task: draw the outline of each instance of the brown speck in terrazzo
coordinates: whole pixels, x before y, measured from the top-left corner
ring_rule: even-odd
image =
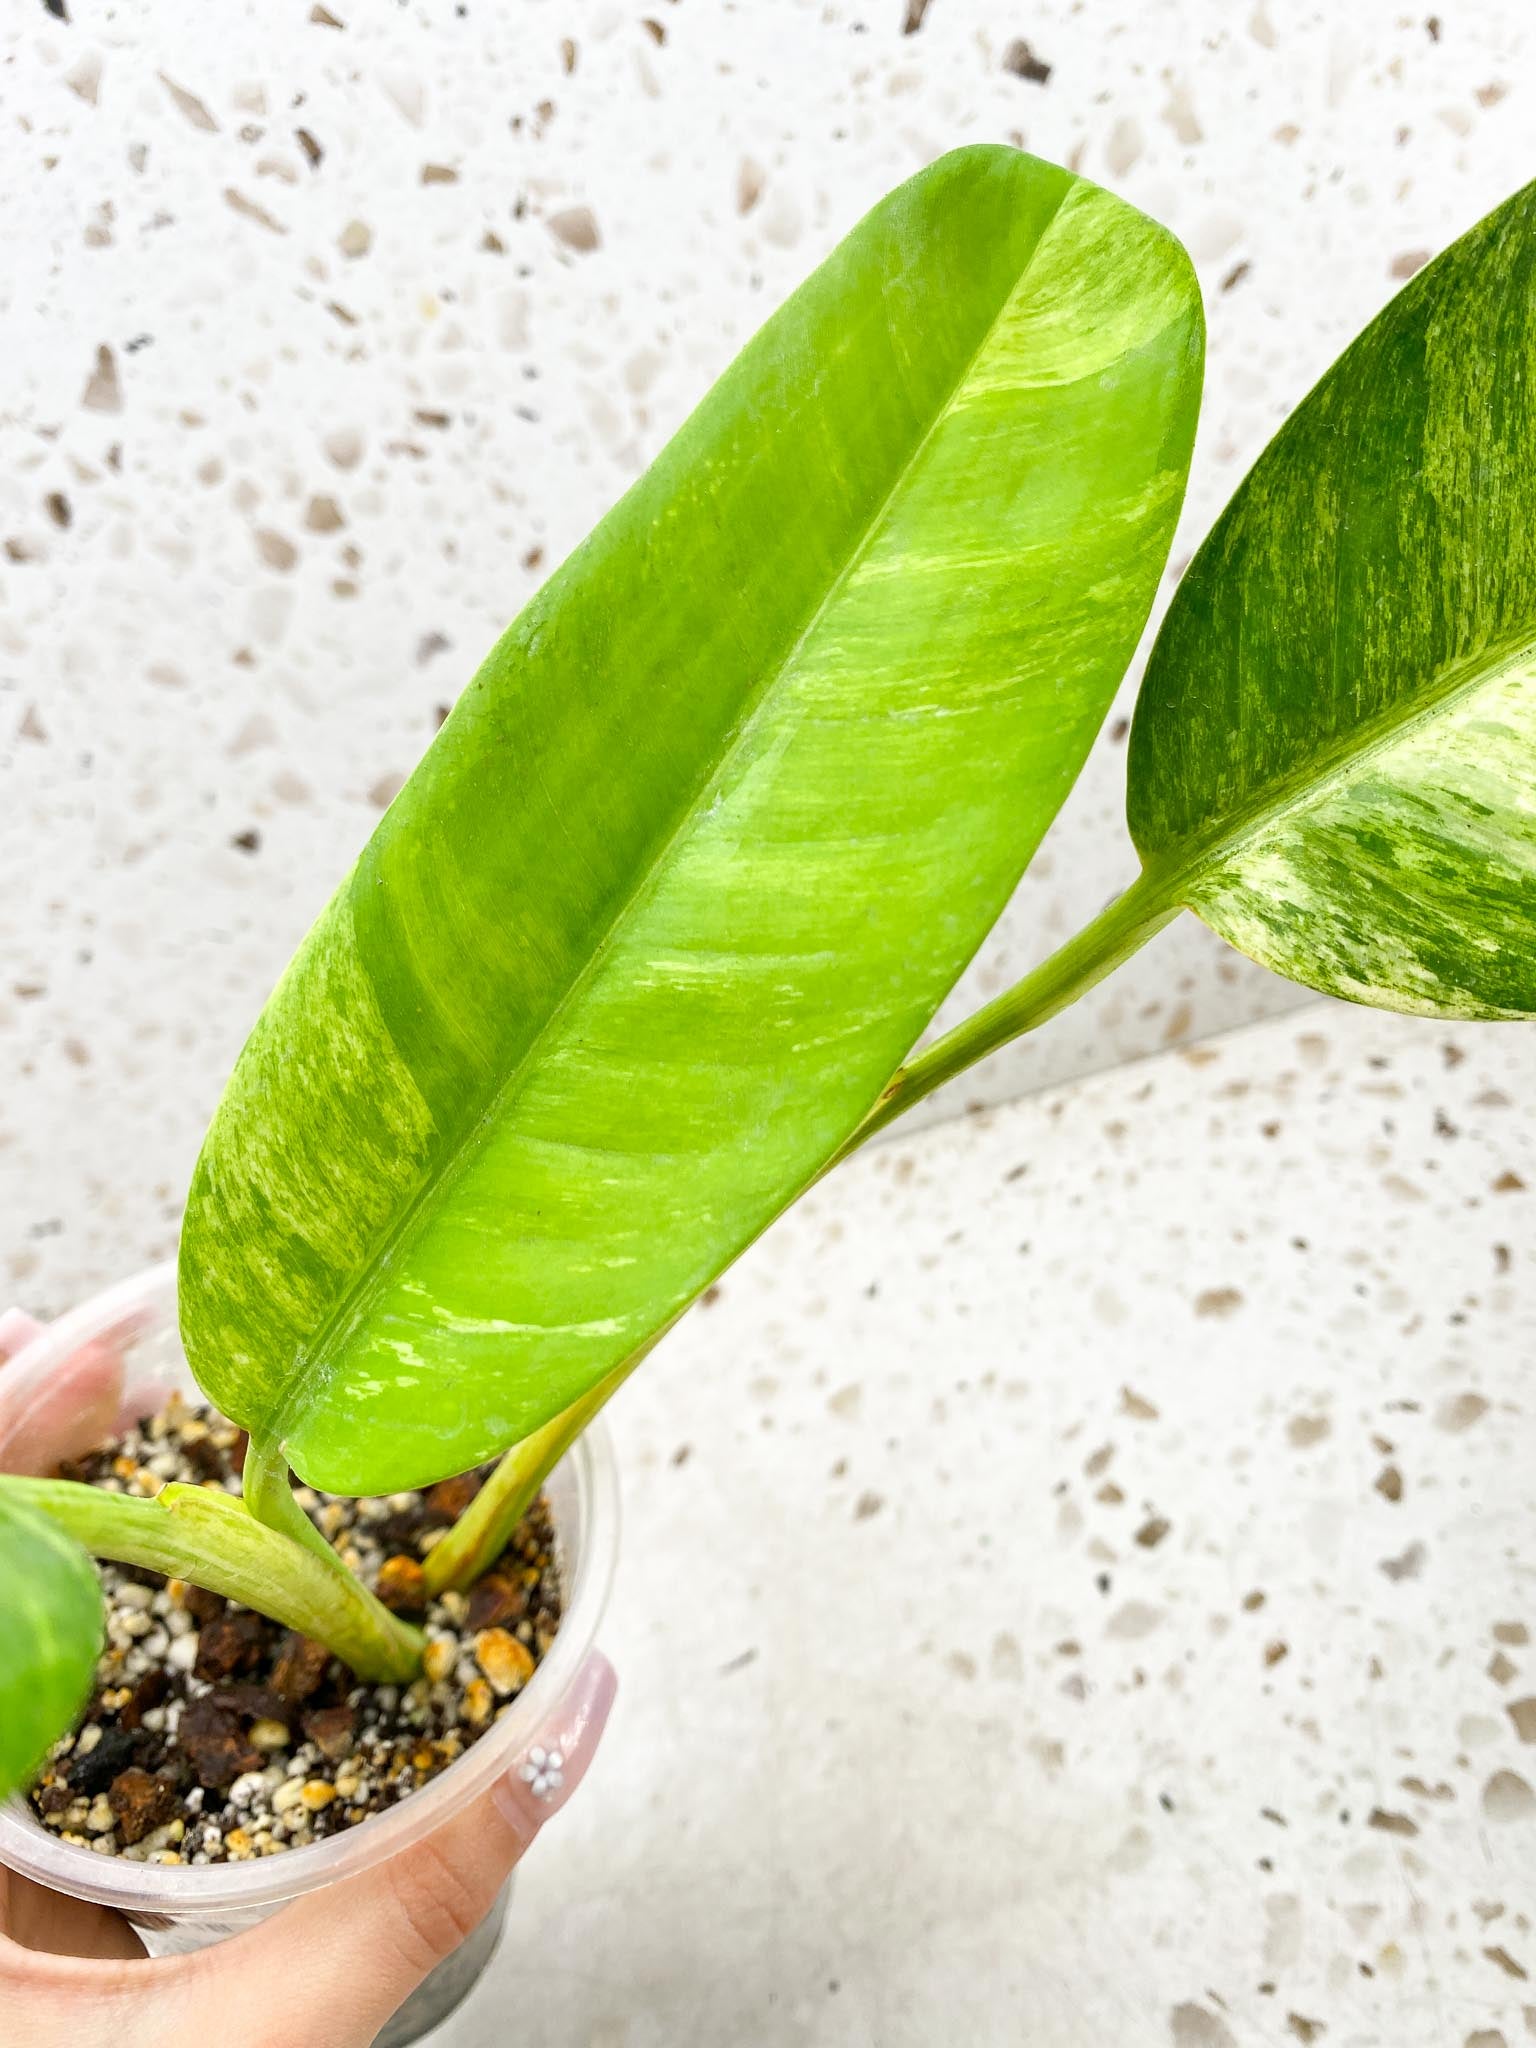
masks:
[[[334,497],[324,494],[317,494],[310,497],[306,506],[304,524],[309,531],[324,534],[340,530],[346,523],[341,508]]]
[[[903,35],[908,36],[919,33],[932,0],[907,0],[905,15],[902,28]]]
[[[1189,89],[1181,80],[1170,83],[1167,99],[1160,111],[1160,118],[1172,129],[1177,140],[1186,147],[1198,144],[1204,139],[1204,132],[1196,113]]]
[[[558,210],[547,217],[546,224],[554,236],[566,247],[579,254],[592,253],[600,247],[600,234],[595,216],[587,206],[577,206]]]
[[[1416,1541],[1409,1544],[1398,1556],[1380,1560],[1379,1569],[1390,1580],[1397,1582],[1419,1578],[1427,1558],[1427,1548],[1422,1542]]]
[[[1002,58],[1002,69],[1024,81],[1044,86],[1052,75],[1052,66],[1037,56],[1028,41],[1022,38],[1018,38],[1009,44]]]
[[[209,133],[218,133],[218,124],[204,103],[198,96],[178,84],[162,71],[156,74],[177,108],[194,128]]]
[[[745,157],[739,162],[736,187],[736,207],[739,215],[745,216],[755,208],[761,198],[766,180],[766,174],[763,168],[755,159]]]
[[[1488,1401],[1477,1393],[1467,1392],[1447,1399],[1436,1409],[1435,1420],[1436,1426],[1447,1433],[1459,1434],[1473,1427],[1487,1411]]]
[[[389,771],[376,779],[370,786],[367,793],[368,801],[380,810],[386,809],[404,786],[407,778],[401,771]]]
[[[288,233],[287,227],[264,208],[247,198],[234,187],[225,187],[222,197],[231,210],[276,235],[282,236]]]
[[[1451,1784],[1443,1780],[1432,1784],[1418,1776],[1410,1774],[1399,1780],[1402,1788],[1417,1797],[1437,1802],[1449,1802],[1455,1799],[1455,1790]]]
[[[1496,1772],[1485,1782],[1481,1797],[1482,1810],[1490,1820],[1505,1823],[1529,1820],[1536,1815],[1536,1794],[1524,1778],[1510,1770],[1504,1769]]]
[[[1105,1631],[1107,1636],[1123,1640],[1141,1640],[1158,1628],[1165,1617],[1161,1610],[1145,1602],[1133,1600],[1122,1605],[1108,1621]]]
[[[1419,1832],[1418,1824],[1408,1815],[1379,1807],[1371,1808],[1366,1824],[1370,1829],[1406,1838],[1416,1837]]]
[[[85,386],[81,402],[87,410],[115,413],[122,409],[122,397],[114,353],[110,347],[103,345],[97,347],[94,369]]]
[[[422,1677],[407,1687],[360,1684],[325,1647],[193,1585],[134,1568],[101,1564],[108,1636],[93,1698],[77,1730],[57,1744],[30,1796],[37,1817],[68,1841],[138,1861],[212,1863],[273,1855],[356,1824],[428,1781],[480,1737],[531,1678],[559,1623],[560,1591],[547,1512],[541,1500],[525,1519],[502,1558],[469,1594],[448,1593],[421,1606],[427,1646]],[[65,1476],[148,1497],[172,1479],[238,1489],[244,1436],[220,1416],[178,1402],[89,1458],[71,1461]],[[476,1473],[429,1490],[377,1500],[334,1499],[302,1489],[297,1496],[324,1535],[358,1553],[362,1578],[376,1585],[387,1560],[414,1565],[484,1476]],[[490,1592],[496,1598],[497,1625],[474,1627]]]
[[[1287,1425],[1287,1439],[1293,1447],[1301,1449],[1310,1448],[1325,1440],[1332,1432],[1332,1421],[1326,1414],[1303,1414],[1291,1418]]]
[[[1012,1684],[1021,1681],[1024,1675],[1024,1667],[1022,1649],[1017,1639],[1011,1632],[1001,1631],[995,1637],[991,1646],[990,1666],[992,1678]]]
[[[1222,1286],[1204,1290],[1196,1296],[1194,1307],[1195,1314],[1202,1318],[1225,1319],[1236,1313],[1243,1304],[1244,1297],[1240,1289],[1230,1286]]]
[[[1169,2018],[1173,2048],[1239,2048],[1235,2038],[1224,2022],[1206,2007],[1192,2003],[1184,2003],[1173,2008]]]
[[[265,566],[283,573],[291,571],[296,565],[298,558],[298,548],[285,536],[271,528],[261,528],[256,530],[254,537],[258,555]]]
[[[876,1492],[866,1490],[857,1497],[853,1512],[853,1520],[862,1522],[878,1515],[884,1506],[884,1498]]]
[[[1482,1952],[1485,1958],[1506,1975],[1518,1981],[1528,1981],[1529,1971],[1503,1946],[1496,1945],[1483,1948]]]

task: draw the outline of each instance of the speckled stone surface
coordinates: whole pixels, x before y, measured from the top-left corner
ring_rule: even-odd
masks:
[[[510,2010],[529,2039],[593,2048],[969,2043],[1046,2048],[1514,2048],[1536,2035],[1536,1537],[1530,1373],[1536,1342],[1536,1041],[1522,1026],[1444,1027],[1335,1008],[1267,1024],[874,1149],[794,1211],[645,1367],[612,1407],[626,1487],[625,1552],[605,1644],[623,1674],[618,1708],[589,1784],[527,1866],[494,1975],[444,2038],[458,2048],[500,2048]]]
[[[0,21],[4,378],[0,402],[0,1094],[0,1277],[48,1308],[169,1247],[196,1145],[230,1060],[285,959],[482,653],[529,593],[636,473],[753,328],[881,191],[957,142],[1010,138],[1109,182],[1181,233],[1200,267],[1212,330],[1207,408],[1175,571],[1286,409],[1411,269],[1528,175],[1535,88],[1527,7],[1482,0],[1424,10],[1373,0],[1338,9],[1273,0],[1037,0],[1020,11],[982,0],[428,0],[231,0],[196,9],[154,0],[12,0]],[[998,1098],[1236,1023],[1296,999],[1184,922],[1080,1010],[960,1085],[958,1100]],[[1127,693],[1067,811],[949,1015],[994,992],[1084,921],[1132,872],[1120,819]]]

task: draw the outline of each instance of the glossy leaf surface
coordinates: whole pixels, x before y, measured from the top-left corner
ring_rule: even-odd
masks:
[[[1130,821],[1153,897],[1165,891],[1254,959],[1319,990],[1379,1006],[1446,1016],[1515,1017],[1536,1013],[1536,186],[1518,193],[1416,276],[1314,389],[1257,463],[1188,570],[1160,633],[1139,700],[1130,746]]]
[[[1018,152],[979,147],[944,158],[879,205],[753,340],[648,472],[550,581],[496,647],[289,969],[245,1050],[213,1124],[192,1188],[180,1259],[183,1336],[199,1381],[226,1412],[285,1448],[304,1478],[334,1491],[387,1491],[465,1468],[541,1426],[650,1338],[792,1199],[863,1115],[992,924],[1075,777],[1140,633],[1182,496],[1198,401],[1203,323],[1188,261],[1170,236],[1105,192]]]
[[[0,1799],[29,1782],[53,1741],[69,1729],[89,1694],[104,1635],[100,1583],[87,1555],[43,1516],[0,1497]]]

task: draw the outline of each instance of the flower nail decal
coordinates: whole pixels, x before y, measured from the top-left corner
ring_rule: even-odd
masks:
[[[526,1761],[520,1766],[519,1775],[538,1799],[549,1799],[563,1786],[564,1753],[558,1748],[547,1749],[540,1745],[535,1745],[529,1750]]]

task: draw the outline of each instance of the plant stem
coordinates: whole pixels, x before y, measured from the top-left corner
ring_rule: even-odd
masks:
[[[1058,1014],[1137,950],[1176,916],[1181,906],[1166,896],[1166,885],[1143,873],[1127,890],[1039,967],[898,1070],[869,1114],[829,1163],[828,1171],[907,1110],[991,1052]]]
[[[259,1522],[334,1564],[339,1563],[329,1544],[294,1499],[290,1469],[279,1445],[253,1433],[249,1438],[242,1470],[242,1494],[247,1511]]]
[[[249,1438],[242,1473],[242,1497],[249,1516],[317,1560],[335,1584],[338,1600],[372,1618],[376,1633],[381,1626],[391,1635],[396,1650],[415,1658],[407,1677],[419,1670],[422,1642],[419,1632],[405,1628],[350,1571],[294,1498],[291,1473],[281,1446],[254,1433]],[[254,1604],[263,1611],[271,1611],[259,1600]]]
[[[419,1672],[424,1644],[421,1633],[385,1609],[322,1541],[323,1558],[253,1518],[241,1501],[218,1488],[170,1484],[154,1499],[120,1495],[71,1481],[0,1476],[0,1495],[43,1513],[95,1556],[164,1572],[233,1599],[327,1645],[363,1679],[406,1683]]]
[[[434,1596],[446,1590],[464,1590],[497,1560],[552,1470],[639,1359],[631,1359],[534,1434],[509,1450],[458,1522],[426,1555],[424,1570],[427,1591]]]
[[[1042,965],[898,1071],[869,1115],[822,1171],[827,1172],[924,1097],[1003,1044],[1047,1021],[1104,977],[1173,919],[1181,907],[1143,873],[1128,889]],[[590,1392],[508,1452],[454,1528],[428,1554],[424,1568],[430,1593],[465,1588],[495,1561],[555,1465],[620,1384],[665,1333],[665,1329]]]

